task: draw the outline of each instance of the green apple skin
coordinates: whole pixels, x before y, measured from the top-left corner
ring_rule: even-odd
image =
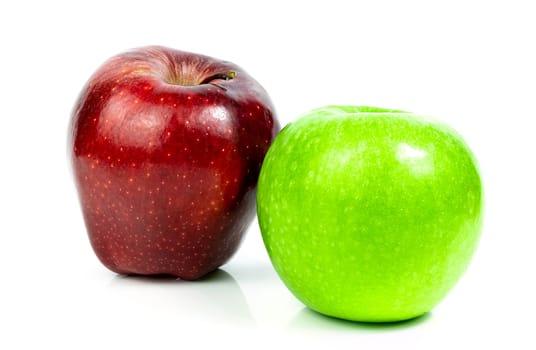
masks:
[[[329,106],[311,111],[283,129],[270,148],[264,161],[258,183],[257,206],[260,227],[264,243],[273,265],[283,282],[296,297],[313,310],[333,317],[362,322],[392,322],[410,319],[428,312],[444,298],[464,273],[479,241],[483,220],[483,188],[476,160],[465,142],[454,130],[434,120],[401,111],[369,107],[343,106]]]

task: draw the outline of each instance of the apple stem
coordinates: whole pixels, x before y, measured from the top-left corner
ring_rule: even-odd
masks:
[[[231,80],[235,78],[236,74],[236,72],[234,71],[230,71],[226,73],[219,73],[208,77],[201,82],[200,85],[203,84],[209,84],[211,81],[216,80]],[[218,84],[213,84],[216,85]]]

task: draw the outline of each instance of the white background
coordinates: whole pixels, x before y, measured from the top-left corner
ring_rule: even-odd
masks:
[[[536,207],[535,171],[536,13],[530,1],[285,1],[283,6],[275,2],[153,1],[3,2],[0,6],[0,207],[0,348],[183,349],[188,347],[257,348],[291,345],[314,348],[491,348],[535,349]],[[270,92],[283,125],[307,110],[327,104],[371,105],[412,111],[440,118],[462,133],[479,160],[486,189],[486,218],[481,244],[468,271],[447,298],[428,315],[415,321],[391,325],[370,325],[333,320],[308,311],[287,290],[274,273],[263,246],[255,221],[237,255],[219,272],[201,283],[118,276],[101,266],[89,246],[66,158],[66,137],[71,108],[85,81],[105,59],[126,49],[149,44],[159,44],[229,60],[248,70]]]

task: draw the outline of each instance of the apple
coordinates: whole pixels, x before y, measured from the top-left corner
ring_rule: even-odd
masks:
[[[434,120],[401,111],[369,107],[329,106],[311,111],[283,129],[269,149],[260,173],[257,197],[258,219],[264,243],[274,267],[282,280],[295,296],[311,309],[327,315],[348,320],[370,322],[389,322],[410,319],[426,313],[442,300],[466,270],[479,240],[483,219],[483,188],[475,158],[462,138],[453,129]]]
[[[151,46],[134,49],[109,59],[91,77],[81,92],[72,114],[68,146],[74,177],[89,238],[96,255],[107,268],[120,274],[169,274],[188,280],[198,279],[225,263],[237,249],[244,233],[255,215],[255,193],[259,170],[268,148],[279,129],[272,102],[262,86],[237,65],[202,55],[184,52],[164,47]]]

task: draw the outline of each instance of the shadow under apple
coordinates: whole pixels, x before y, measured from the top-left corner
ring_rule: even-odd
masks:
[[[136,316],[154,318],[155,315],[190,324],[197,323],[208,325],[213,324],[231,327],[255,327],[255,322],[250,311],[243,293],[236,281],[228,272],[218,269],[201,279],[194,281],[185,281],[169,275],[148,276],[130,275],[116,275],[111,281],[108,288],[117,293],[118,301],[124,307],[130,307],[136,310]]]

